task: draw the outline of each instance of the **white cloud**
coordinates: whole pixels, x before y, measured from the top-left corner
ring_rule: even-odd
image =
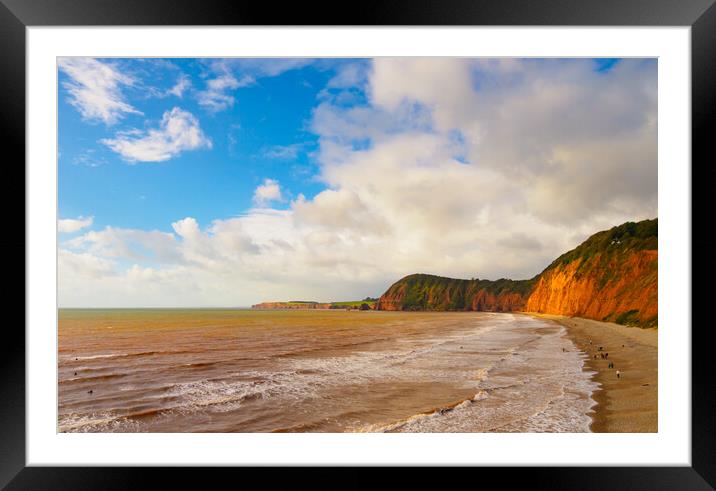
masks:
[[[59,275],[63,283],[70,281],[88,279],[100,279],[114,272],[114,267],[111,261],[96,256],[88,253],[77,253],[64,249],[60,249],[58,255],[58,263]]]
[[[297,158],[299,152],[305,145],[305,143],[295,143],[297,144],[283,145],[275,145],[264,149],[262,156],[269,159],[286,160],[292,160]]]
[[[81,153],[76,154],[72,160],[72,163],[76,165],[81,165],[94,168],[107,164],[107,160],[103,156],[98,154],[95,148],[91,148],[80,152]]]
[[[59,219],[57,227],[59,233],[72,233],[80,230],[87,227],[91,226],[93,222],[93,217],[83,217],[81,216],[75,219]]]
[[[190,240],[195,238],[200,235],[200,230],[198,224],[195,219],[191,217],[188,217],[183,219],[176,222],[172,223],[172,227],[177,234],[181,237]]]
[[[151,129],[147,131],[139,130],[118,133],[114,139],[103,139],[101,142],[130,162],[156,162],[165,161],[180,154],[184,151],[205,148],[211,148],[212,144],[209,138],[205,136],[200,127],[199,122],[192,114],[177,107],[164,113],[158,129]]]
[[[329,80],[327,84],[327,88],[345,88],[350,89],[361,88],[367,79],[368,65],[363,62],[355,62],[342,65],[338,68],[336,76]]]
[[[67,241],[62,246],[92,254],[99,257],[110,258],[120,258],[135,261],[148,261],[154,263],[163,263],[175,261],[180,257],[176,249],[175,238],[173,234],[154,230],[148,231],[111,227],[107,227],[100,231],[91,231]]]
[[[167,91],[167,95],[173,95],[177,97],[182,98],[185,91],[191,87],[191,80],[186,74],[181,74],[176,83],[172,88]]]
[[[227,72],[215,78],[207,81],[205,90],[199,91],[197,95],[199,104],[211,111],[216,112],[226,109],[234,104],[235,98],[227,93],[228,91],[247,86],[252,85],[254,81],[253,77],[246,75],[238,80],[231,74]]]
[[[266,178],[263,184],[255,189],[253,200],[256,205],[263,206],[275,201],[281,201],[283,198],[279,182],[275,180]]]
[[[206,109],[212,112],[218,112],[229,108],[235,104],[235,98],[230,92],[243,87],[254,85],[259,78],[278,76],[287,71],[302,68],[314,62],[310,59],[290,58],[230,58],[213,60],[208,65],[208,74],[213,77],[207,80],[205,89],[196,93],[198,103]]]
[[[254,78],[271,77],[277,76],[288,71],[302,68],[314,62],[312,59],[294,58],[232,58],[217,60],[216,65],[220,70],[229,69],[233,69],[250,76]]]
[[[121,87],[134,85],[134,80],[129,76],[123,73],[110,63],[104,63],[91,58],[71,57],[58,58],[58,67],[70,78],[62,84],[70,94],[69,101],[80,113],[85,120],[101,120],[106,124],[113,124],[126,114],[143,114],[124,100]]]

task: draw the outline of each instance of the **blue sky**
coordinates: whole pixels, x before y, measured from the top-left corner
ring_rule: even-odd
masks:
[[[274,77],[262,77],[257,73],[253,82],[241,88],[241,98],[223,110],[213,110],[200,104],[192,93],[206,90],[207,62],[188,59],[98,61],[114,65],[124,73],[132,74],[136,85],[126,91],[126,100],[143,114],[127,113],[116,124],[108,125],[97,119],[89,121],[73,106],[71,97],[63,86],[70,77],[60,70],[59,127],[59,207],[61,216],[78,216],[91,210],[97,227],[111,226],[150,228],[171,231],[170,223],[178,217],[191,215],[202,221],[239,214],[252,206],[253,190],[266,178],[280,179],[287,189],[313,196],[323,187],[315,181],[316,165],[310,154],[316,151],[318,137],[309,129],[311,114],[317,97],[336,70],[311,65],[286,72]],[[211,141],[211,147],[183,152],[168,161],[153,163],[131,162],[99,142],[123,130],[144,129],[156,125],[164,113],[175,106],[201,117],[201,129]],[[176,86],[183,76],[192,84],[178,97],[173,94],[153,98],[141,84],[151,83],[151,90],[166,93]]]
[[[434,59],[109,59],[69,58],[59,59],[58,126],[60,297],[64,306],[233,306],[287,298],[336,300],[378,295],[398,277],[417,271],[465,277],[530,277],[546,265],[545,261],[597,230],[624,220],[656,216],[656,60],[599,59],[505,60]],[[438,246],[435,236],[443,237],[450,246]],[[471,232],[448,224],[467,223]]]

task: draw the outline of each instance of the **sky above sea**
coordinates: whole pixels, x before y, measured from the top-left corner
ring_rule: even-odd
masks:
[[[229,307],[276,300],[340,301],[379,295],[402,276],[418,272],[465,278],[529,278],[540,272],[551,260],[599,230],[625,222],[657,217],[657,63],[656,59],[520,59],[402,58],[350,59],[127,59],[59,58],[58,63],[58,234],[59,298],[61,307]]]

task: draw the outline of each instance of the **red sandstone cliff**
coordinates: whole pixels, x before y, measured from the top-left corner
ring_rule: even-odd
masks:
[[[658,319],[658,250],[653,250],[629,251],[621,257],[615,258],[596,257],[587,261],[578,260],[545,272],[538,280],[524,307],[525,311],[575,316],[624,323],[631,323],[647,326],[657,325]]]

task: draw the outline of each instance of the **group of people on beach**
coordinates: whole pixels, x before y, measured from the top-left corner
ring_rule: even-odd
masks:
[[[608,360],[609,353],[604,351],[603,346],[599,346],[598,349],[599,354],[601,357],[601,359]],[[608,364],[608,369],[612,369],[614,368],[614,364],[611,360]],[[615,373],[618,379],[622,378],[621,377],[621,372],[617,369]],[[598,359],[598,355],[596,352],[593,356],[595,360]],[[589,343],[591,345],[593,344],[591,339],[590,338]]]

